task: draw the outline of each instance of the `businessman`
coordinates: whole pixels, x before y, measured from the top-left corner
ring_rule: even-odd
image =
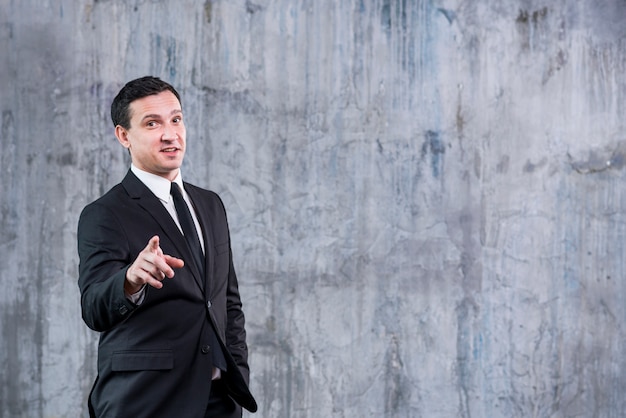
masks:
[[[254,413],[258,408],[249,388],[249,370],[244,315],[232,258],[230,238],[224,205],[216,194],[183,181],[180,168],[186,151],[186,133],[180,96],[171,85],[155,77],[143,77],[127,83],[113,100],[111,114],[117,140],[130,154],[132,164],[125,178],[104,195],[83,209],[78,223],[79,280],[83,320],[90,328],[100,332],[96,379],[88,400],[90,417],[187,417],[241,417],[241,406]]]

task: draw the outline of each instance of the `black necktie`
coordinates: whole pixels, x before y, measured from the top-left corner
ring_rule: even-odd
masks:
[[[200,272],[204,275],[204,255],[193,219],[190,210],[183,197],[180,188],[176,183],[172,182],[171,187],[171,193],[173,197],[175,207],[182,230],[186,240],[193,255],[195,261]]]

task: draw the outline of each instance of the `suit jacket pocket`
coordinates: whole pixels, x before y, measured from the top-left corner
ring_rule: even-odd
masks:
[[[165,349],[163,350],[144,350],[122,351],[114,351],[112,357],[112,371],[132,371],[155,370],[169,370],[173,368],[173,354],[172,350]]]

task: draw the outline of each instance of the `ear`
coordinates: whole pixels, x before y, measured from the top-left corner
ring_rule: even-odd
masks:
[[[115,135],[118,140],[122,146],[128,149],[130,148],[130,142],[128,138],[128,131],[120,125],[115,126]]]

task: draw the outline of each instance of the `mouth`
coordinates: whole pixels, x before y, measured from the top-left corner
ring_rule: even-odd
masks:
[[[176,147],[167,147],[169,148],[165,148],[161,149],[161,152],[169,153],[179,151],[180,149]]]

